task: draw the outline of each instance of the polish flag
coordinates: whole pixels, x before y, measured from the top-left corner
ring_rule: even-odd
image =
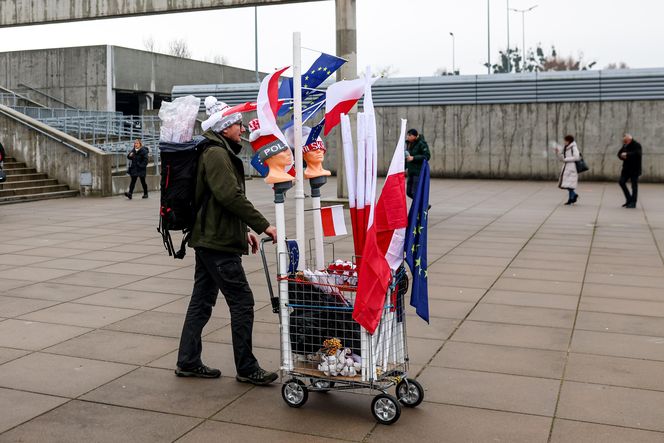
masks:
[[[328,87],[326,93],[325,125],[324,130],[324,135],[327,135],[340,121],[341,114],[347,114],[362,96],[365,90],[365,79],[361,79],[341,81],[335,83]]]
[[[329,207],[320,208],[323,231],[323,235],[326,237],[346,235],[347,231],[344,218],[343,205],[337,205]]]
[[[358,256],[362,253],[358,243],[357,222],[356,193],[355,151],[353,145],[351,126],[350,119],[347,114],[341,114],[341,128],[344,160],[345,166],[345,176],[348,193],[349,207],[351,219],[355,255]]]
[[[264,78],[260,86],[256,104],[256,109],[262,135],[272,134],[288,146],[286,139],[278,125],[277,120],[277,113],[281,105],[278,99],[279,76],[290,67],[285,67],[269,75]]]
[[[359,267],[357,295],[353,313],[353,318],[367,330],[370,334],[374,333],[380,321],[386,300],[387,292],[393,271],[397,269],[403,260],[405,237],[405,232],[408,222],[405,188],[404,165],[404,150],[406,126],[406,119],[401,120],[401,133],[388,173],[384,186],[375,208],[374,219],[369,221],[369,226],[363,251],[363,258]]]

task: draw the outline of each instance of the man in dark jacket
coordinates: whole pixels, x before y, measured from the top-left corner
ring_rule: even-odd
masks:
[[[418,133],[417,129],[410,129],[407,134],[406,141],[406,148],[408,155],[406,158],[407,180],[407,187],[406,191],[408,196],[413,199],[418,186],[419,177],[424,159],[430,160],[430,153],[428,145],[424,139],[423,135]]]
[[[148,189],[146,181],[146,175],[149,158],[149,150],[142,144],[142,140],[139,138],[134,141],[133,149],[128,153],[127,158],[131,162],[128,168],[128,174],[130,175],[131,179],[129,191],[125,193],[126,197],[131,200],[137,179],[140,178],[142,188],[143,188],[143,199],[148,198]]]
[[[618,158],[623,162],[619,184],[625,196],[626,202],[622,206],[628,208],[636,208],[638,192],[638,179],[642,172],[642,148],[640,144],[634,140],[630,134],[625,134],[623,141],[624,143],[618,153]],[[627,180],[631,181],[631,185],[632,189],[631,194],[626,184]]]
[[[216,123],[202,135],[210,142],[199,159],[196,192],[196,205],[200,208],[194,226],[190,244],[195,250],[195,271],[193,291],[183,327],[178,356],[176,375],[183,377],[217,378],[222,374],[219,370],[205,366],[201,359],[202,343],[201,334],[210,317],[220,289],[229,307],[234,357],[238,381],[262,385],[274,382],[278,374],[262,370],[252,352],[252,335],[254,316],[254,299],[242,266],[241,255],[247,253],[249,245],[255,254],[258,248],[258,239],[253,233],[249,233],[248,227],[259,233],[266,233],[276,242],[276,230],[245,196],[244,170],[242,161],[237,155],[241,149],[241,135],[244,131],[240,113],[223,117],[217,115]]]

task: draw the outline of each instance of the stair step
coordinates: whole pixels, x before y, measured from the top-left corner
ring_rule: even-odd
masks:
[[[8,169],[26,168],[27,166],[28,165],[24,162],[17,162],[5,161],[3,167],[3,169],[10,170]]]
[[[29,174],[33,174],[37,172],[38,171],[34,168],[22,167],[24,168],[3,168],[3,169],[7,175],[16,175]]]
[[[30,180],[20,181],[17,180],[13,181],[8,181],[4,183],[0,184],[0,190],[9,189],[25,188],[46,186],[53,185],[57,185],[58,181],[55,179],[49,179],[45,178],[43,179]],[[22,177],[21,175],[17,177]]]
[[[79,191],[73,190],[66,190],[68,191],[48,192],[49,193],[31,194],[24,195],[5,197],[0,197],[0,205],[7,204],[35,201],[43,200],[64,198],[71,197],[75,197],[79,196]]]
[[[28,187],[11,189],[4,189],[0,190],[0,197],[16,196],[25,195],[29,195],[54,192],[65,191],[69,190],[68,186],[64,184],[58,184],[54,185],[32,187]]]
[[[47,179],[48,177],[46,173],[19,174],[13,175],[7,173],[7,183],[11,182],[37,180]]]

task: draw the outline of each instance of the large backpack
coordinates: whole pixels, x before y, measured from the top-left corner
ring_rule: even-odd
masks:
[[[207,139],[198,135],[191,142],[181,143],[160,142],[159,147],[161,159],[161,199],[158,231],[162,236],[163,243],[170,256],[181,260],[186,254],[186,246],[191,236],[199,208],[205,211],[209,194],[204,199],[202,208],[196,206],[195,197],[198,161],[201,154],[208,146]],[[179,251],[175,250],[171,236],[170,231],[182,231],[183,236]]]

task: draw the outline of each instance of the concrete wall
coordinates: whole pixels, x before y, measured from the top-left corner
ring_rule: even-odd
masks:
[[[95,19],[96,18],[129,16],[134,15],[145,15],[170,12],[181,12],[197,10],[230,8],[235,7],[262,6],[318,0],[147,0],[133,1],[101,0],[1,0],[0,5],[0,27]]]
[[[255,82],[255,71],[182,58],[161,54],[120,47],[113,46],[113,89],[118,90],[148,92],[153,92],[170,95],[174,84],[236,83]]]
[[[112,166],[112,156],[104,153],[96,148],[0,104],[0,137],[9,155],[37,169],[38,172],[48,174],[49,178],[57,179],[61,183],[67,184],[72,189],[80,189],[83,195],[109,196],[112,192],[111,170]],[[81,187],[81,172],[90,172],[92,177],[92,186]],[[65,142],[86,153],[87,157],[73,150],[54,138]]]
[[[7,52],[0,54],[0,85],[15,91],[26,91],[20,84],[26,84],[80,109],[107,110],[107,46],[89,46],[79,47]],[[33,92],[25,92],[33,99],[48,106],[63,107],[55,102],[50,102],[47,97]]]
[[[417,128],[425,137],[432,151],[431,170],[435,177],[468,177],[522,179],[553,179],[558,176],[560,165],[551,148],[552,142],[562,143],[565,134],[573,134],[590,168],[589,172],[583,174],[583,179],[615,180],[619,175],[621,163],[615,155],[622,144],[622,134],[629,131],[643,146],[643,180],[664,182],[664,101],[617,101],[605,102],[476,105],[385,107],[376,108],[378,125],[379,167],[381,175],[386,172],[397,140],[400,118],[408,118],[408,128]],[[332,135],[325,140],[329,148],[325,164],[330,169],[335,169],[337,137]]]
[[[126,48],[102,45],[94,46],[7,52],[0,54],[0,86],[22,93],[34,100],[49,107],[64,107],[58,100],[80,109],[107,111],[115,111],[115,90],[152,94],[170,95],[173,86],[177,84],[202,83],[242,83],[255,81],[255,71]],[[25,88],[23,84],[58,99],[53,101],[42,94]]]

